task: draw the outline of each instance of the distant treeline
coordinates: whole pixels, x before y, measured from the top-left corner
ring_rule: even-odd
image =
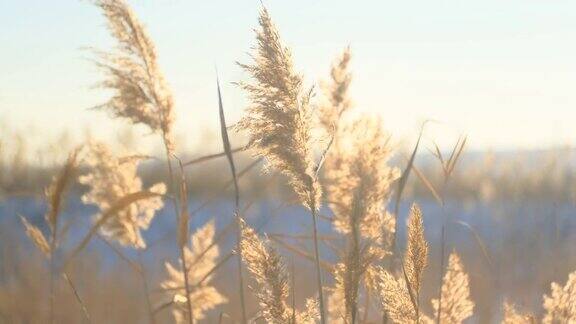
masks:
[[[441,167],[436,159],[424,151],[417,158],[406,189],[406,196],[417,197],[434,198],[433,190],[439,193],[442,189],[449,198],[468,201],[521,200],[565,202],[573,201],[576,197],[574,151],[570,149],[555,149],[544,152],[538,151],[501,152],[497,153],[483,152],[464,153],[449,183],[444,187]],[[29,164],[19,155],[2,156],[0,151],[0,195],[4,197],[16,195],[41,195],[59,166],[56,162],[46,165]],[[209,153],[181,158],[183,163],[194,162],[184,167],[190,195],[215,195],[222,196],[231,195],[230,184],[230,174],[221,170],[226,170],[226,160],[221,156],[211,156],[219,153],[215,150],[213,154]],[[283,177],[264,171],[265,163],[252,158],[248,152],[240,151],[236,153],[240,171],[244,171],[241,177],[242,194],[244,198],[256,198],[263,193],[291,196]],[[139,172],[145,183],[154,183],[166,180],[167,172],[164,162],[153,158],[142,164]],[[406,157],[396,155],[394,164],[402,166]],[[83,190],[82,186],[76,185],[79,192]]]

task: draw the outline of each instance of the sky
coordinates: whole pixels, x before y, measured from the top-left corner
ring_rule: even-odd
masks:
[[[353,53],[352,69],[354,77],[351,92],[356,110],[381,116],[387,129],[400,141],[413,139],[421,123],[428,118],[438,121],[426,132],[426,137],[445,147],[451,146],[459,135],[467,135],[470,149],[481,150],[535,149],[576,144],[573,124],[576,119],[576,36],[576,2],[572,0],[408,0],[398,1],[290,0],[264,0],[286,44],[292,49],[296,67],[305,77],[306,85],[318,85],[319,81],[327,78],[331,62],[345,46],[350,45]],[[111,121],[105,113],[88,109],[105,101],[108,93],[93,87],[102,77],[90,61],[91,53],[86,47],[109,50],[114,44],[105,27],[105,21],[97,9],[88,0],[1,0],[0,9],[0,127],[28,131],[35,145],[40,145],[67,129],[75,140],[88,129],[94,137],[110,140],[122,127],[122,123]],[[235,62],[248,62],[261,2],[256,0],[204,1],[182,0],[129,0],[157,46],[161,67],[174,93],[176,104],[176,131],[181,141],[192,148],[202,145],[208,134],[218,128],[215,66],[220,76],[228,122],[237,121],[247,103],[244,93],[231,83],[248,78]]]

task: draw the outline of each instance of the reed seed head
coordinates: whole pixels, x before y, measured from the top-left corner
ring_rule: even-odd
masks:
[[[342,135],[335,143],[327,157],[325,165],[326,192],[330,206],[334,214],[334,225],[337,231],[344,233],[350,233],[354,222],[358,222],[362,237],[382,243],[389,243],[394,233],[395,223],[394,218],[385,210],[390,196],[392,184],[398,179],[400,174],[399,170],[388,165],[392,152],[389,142],[389,137],[382,129],[380,119],[364,117],[342,128]],[[361,209],[355,213],[353,210],[355,198],[357,199],[356,206]]]
[[[388,317],[395,323],[415,323],[416,321],[414,306],[411,300],[407,285],[404,279],[396,277],[387,271],[379,268],[378,273],[379,290],[378,291],[384,309]]]
[[[145,29],[125,0],[95,0],[95,5],[101,9],[108,22],[108,28],[118,44],[115,52],[97,52],[98,58],[96,64],[106,74],[106,79],[99,84],[101,87],[112,90],[114,94],[107,102],[97,107],[108,110],[113,116],[128,119],[133,123],[147,125],[152,131],[161,133],[164,141],[169,151],[174,151],[174,143],[172,133],[172,126],[174,119],[173,98],[170,90],[158,65],[156,49]]]
[[[270,247],[270,242],[266,238],[260,239],[254,231],[243,222],[242,225],[242,237],[241,246],[243,255],[243,259],[248,269],[258,284],[257,295],[261,309],[262,315],[268,323],[289,323],[291,316],[291,311],[286,302],[289,295],[288,275],[284,264],[281,257],[274,249]]]
[[[468,275],[464,269],[460,258],[456,252],[452,252],[449,257],[448,267],[444,275],[442,289],[442,305],[440,321],[447,324],[457,324],[462,323],[473,314],[474,304],[470,299],[470,292]],[[439,301],[434,299],[432,303],[437,317]]]
[[[97,206],[101,212],[95,218],[96,220],[122,198],[128,195],[142,191],[142,182],[137,173],[138,158],[120,158],[114,155],[106,145],[94,142],[90,144],[84,158],[84,163],[88,168],[88,173],[79,178],[80,183],[89,186],[89,191],[82,196],[82,201],[87,204],[92,204]],[[117,241],[122,245],[137,248],[144,248],[146,245],[140,232],[147,229],[156,212],[163,207],[163,200],[158,196],[137,201],[130,204],[121,209],[101,226],[101,232],[104,236]],[[161,195],[166,192],[166,187],[162,182],[149,187],[148,191]]]
[[[217,264],[217,260],[220,254],[218,245],[214,244],[215,228],[214,221],[210,221],[190,236],[190,247],[184,246],[184,256],[188,269],[187,271],[190,288],[190,298],[194,320],[199,320],[204,318],[207,311],[227,302],[227,300],[216,288],[211,285],[212,273]],[[179,269],[167,262],[165,265],[168,277],[161,285],[171,297],[176,306],[173,311],[173,315],[178,323],[183,323],[187,316],[186,306],[187,302],[184,273],[181,264]]]
[[[263,8],[260,13],[259,21],[260,29],[256,31],[257,43],[253,56],[254,61],[251,65],[239,64],[243,69],[249,73],[253,80],[251,83],[242,82],[238,84],[248,93],[251,103],[245,115],[236,125],[237,130],[247,131],[249,135],[249,146],[254,150],[256,155],[264,157],[269,166],[281,172],[288,177],[290,184],[304,206],[310,209],[316,209],[320,208],[321,189],[316,176],[316,167],[313,156],[313,145],[311,133],[312,127],[312,115],[310,104],[311,91],[304,91],[302,84],[302,77],[294,71],[290,50],[281,43],[279,34],[271,19],[267,10]]]
[[[504,317],[501,324],[521,324],[536,323],[535,317],[531,314],[522,313],[512,304],[508,302],[504,302]]]
[[[320,318],[319,307],[318,301],[312,298],[308,298],[305,303],[305,307],[304,311],[296,313],[296,324],[316,324],[319,318]]]
[[[569,323],[576,322],[576,271],[570,274],[566,283],[563,287],[557,283],[551,283],[551,292],[550,296],[546,295],[544,297],[544,301],[543,305],[546,313],[542,323]]]
[[[49,257],[51,249],[50,245],[41,230],[37,227],[31,224],[27,219],[22,216],[20,216],[23,226],[24,224],[26,234],[32,242],[45,257]]]
[[[351,52],[350,47],[346,47],[340,56],[336,59],[331,68],[329,82],[323,83],[322,88],[326,100],[319,108],[319,123],[326,132],[330,134],[338,128],[341,117],[345,112],[351,108],[352,103],[349,97],[349,87],[352,80],[352,75],[349,69],[349,65],[351,58]]]
[[[276,324],[291,323],[293,310],[286,302],[289,296],[288,274],[282,258],[278,253],[271,245],[270,241],[266,238],[259,238],[255,231],[251,228],[242,220],[242,234],[241,245],[243,260],[258,285],[256,289],[261,311],[261,315],[267,322]],[[312,299],[307,299],[305,310],[296,312],[296,322],[306,324],[316,323],[319,316],[318,303]]]
[[[423,273],[425,268],[427,265],[428,245],[425,239],[423,222],[421,210],[417,204],[413,204],[411,208],[408,223],[408,238],[407,249],[404,262],[404,265],[409,284],[413,292],[418,295],[421,286]]]
[[[45,219],[49,226],[53,234],[57,232],[57,226],[58,220],[62,207],[65,192],[67,188],[73,180],[77,165],[77,158],[78,150],[74,150],[69,156],[64,167],[63,168],[56,177],[54,177],[51,183],[45,192],[46,200],[48,204],[48,209],[45,215]]]

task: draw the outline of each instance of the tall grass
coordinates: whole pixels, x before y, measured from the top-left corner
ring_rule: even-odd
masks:
[[[313,153],[311,95],[312,89],[304,89],[302,77],[294,71],[290,50],[281,43],[279,34],[266,8],[262,8],[259,18],[260,30],[257,31],[257,44],[252,65],[240,64],[253,78],[254,82],[242,82],[238,84],[248,93],[252,103],[243,119],[238,122],[236,129],[249,132],[249,148],[253,149],[258,156],[264,157],[270,166],[284,174],[303,206],[309,210],[312,218],[312,227],[321,323],[326,322],[318,236],[317,213],[321,206],[322,189],[318,180],[318,172],[320,165],[315,163]]]
[[[157,61],[157,52],[143,25],[124,0],[95,0],[94,4],[103,12],[117,47],[111,52],[96,51],[96,64],[105,73],[101,86],[112,91],[112,96],[98,107],[131,124],[143,124],[160,137],[164,147],[168,186],[161,181],[143,181],[138,172],[139,164],[150,156],[131,152],[116,152],[104,143],[90,142],[71,153],[60,172],[49,184],[45,198],[48,208],[43,221],[48,226],[49,236],[27,217],[21,217],[24,231],[45,259],[49,271],[47,315],[42,312],[33,319],[43,322],[65,322],[56,310],[58,297],[57,277],[64,280],[81,310],[85,321],[105,321],[107,316],[91,312],[100,305],[85,296],[86,286],[72,280],[71,271],[94,238],[99,238],[140,277],[148,322],[210,322],[211,313],[218,313],[218,322],[267,323],[323,323],[365,324],[381,321],[399,323],[461,323],[475,319],[477,310],[473,281],[474,270],[465,255],[455,249],[448,255],[448,225],[455,223],[466,227],[476,240],[491,268],[495,267],[483,240],[470,224],[447,218],[447,183],[455,178],[457,162],[462,158],[466,140],[460,139],[447,157],[436,145],[432,151],[441,166],[440,179],[431,179],[416,166],[416,156],[422,144],[424,125],[401,173],[391,162],[396,146],[378,118],[348,114],[353,107],[350,91],[352,52],[348,46],[331,65],[329,80],[323,83],[322,92],[317,97],[294,67],[291,51],[283,43],[267,9],[263,7],[260,12],[252,63],[240,65],[248,75],[249,80],[236,83],[248,94],[249,106],[233,129],[247,135],[248,142],[233,149],[225,114],[220,83],[217,79],[218,112],[223,151],[183,162],[173,135],[175,103]],[[261,160],[266,160],[268,171],[277,172],[290,189],[292,200],[282,202],[280,207],[294,203],[310,215],[311,234],[258,233],[274,215],[270,214],[260,226],[251,225],[252,219],[244,217],[254,202],[245,198],[241,180]],[[190,209],[187,170],[220,157],[226,157],[229,180],[217,190],[222,193],[232,186],[234,200],[232,221],[218,232],[216,214],[191,233],[190,227],[198,213],[216,198],[211,196],[194,210]],[[502,303],[502,323],[576,323],[576,272],[571,272],[564,284],[554,282],[544,295],[541,310],[527,310],[509,301]],[[411,171],[442,208],[438,274],[439,282],[430,279],[432,247],[424,225],[426,216],[417,203],[413,203],[405,225],[400,220],[400,204],[405,198]],[[169,199],[172,203],[175,227],[165,237],[176,242],[177,261],[165,250],[155,262],[164,265],[160,280],[145,268],[144,255],[156,246],[157,242],[147,242],[144,235]],[[81,202],[96,207],[88,229],[72,244],[64,245],[74,223],[61,224],[66,194],[74,183],[84,186]],[[306,277],[306,262],[312,262],[315,284],[301,292],[296,290],[296,283]],[[243,169],[237,168],[236,153],[251,151],[257,159]],[[237,282],[232,285],[226,276],[226,263],[236,255]],[[11,318],[3,304],[7,303],[0,284],[0,319]],[[289,270],[280,249],[285,249],[296,256]],[[227,250],[225,238],[236,229],[234,248]],[[319,233],[319,222],[329,222],[334,232]],[[405,244],[400,244],[400,228],[407,232]],[[230,304],[238,297],[238,312]],[[173,161],[179,162],[179,179]]]

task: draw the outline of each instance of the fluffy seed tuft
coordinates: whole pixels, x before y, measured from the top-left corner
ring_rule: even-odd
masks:
[[[545,295],[543,304],[546,314],[543,320],[543,323],[569,323],[576,322],[576,271],[570,274],[566,283],[563,287],[556,283],[551,283],[551,296]]]
[[[96,107],[108,110],[113,116],[127,119],[136,124],[144,124],[154,131],[162,134],[165,144],[170,151],[174,151],[174,143],[172,135],[172,126],[174,119],[173,98],[158,65],[155,46],[133,11],[124,0],[96,0],[95,4],[101,9],[108,22],[108,27],[117,44],[117,52],[97,52],[98,59],[96,65],[104,71],[107,78],[99,84],[101,87],[112,90],[114,94],[106,103]]]
[[[348,93],[350,84],[352,80],[352,76],[349,70],[349,65],[351,58],[351,52],[350,47],[347,47],[332,65],[330,73],[330,81],[322,85],[323,93],[326,98],[326,102],[320,105],[319,110],[319,122],[323,129],[329,134],[338,129],[340,119],[343,114],[352,107],[352,103]]]
[[[88,173],[79,178],[79,182],[90,187],[89,191],[82,196],[82,201],[87,204],[97,205],[101,213],[95,217],[96,221],[105,212],[124,197],[142,190],[142,181],[137,175],[138,158],[120,158],[114,155],[106,145],[94,142],[90,144],[83,161],[88,168]],[[146,245],[141,235],[141,231],[147,229],[156,212],[163,207],[163,200],[158,196],[137,201],[130,204],[121,209],[101,226],[101,232],[104,236],[116,240],[122,245],[137,248],[144,248]],[[160,195],[165,193],[167,187],[162,183],[157,183],[147,190]]]
[[[535,317],[531,314],[520,313],[514,305],[505,301],[504,306],[504,318],[501,324],[517,324],[536,323]]]
[[[281,257],[276,250],[272,248],[268,238],[261,238],[242,220],[242,238],[241,245],[243,253],[243,259],[250,273],[251,273],[259,286],[256,288],[262,316],[268,323],[278,324],[291,323],[292,319],[292,309],[286,302],[289,296],[288,273]],[[316,301],[309,299],[306,303],[305,311],[296,313],[296,323],[309,324],[315,323],[319,316],[318,305]]]
[[[440,321],[447,324],[458,324],[473,315],[474,304],[470,299],[470,294],[468,274],[465,271],[459,256],[456,252],[452,252],[449,257],[448,267],[444,276],[441,294],[442,294],[442,309]],[[432,303],[437,318],[438,310],[438,306],[439,302],[435,298]]]
[[[49,256],[51,251],[49,243],[40,229],[28,222],[26,218],[19,216],[25,228],[26,234],[36,247],[47,257]]]
[[[235,125],[237,130],[247,131],[249,135],[249,147],[253,149],[256,155],[265,157],[269,165],[287,176],[292,187],[304,206],[310,209],[319,209],[322,191],[316,176],[316,167],[313,156],[311,129],[312,129],[312,112],[309,104],[311,93],[303,89],[302,77],[294,71],[290,50],[282,44],[277,30],[273,23],[267,10],[263,8],[260,13],[259,21],[260,29],[256,31],[257,35],[257,44],[252,65],[238,64],[247,71],[255,81],[248,83],[242,82],[238,84],[248,93],[252,103],[245,116]]]
[[[205,318],[205,312],[227,302],[227,299],[214,287],[210,285],[212,278],[211,271],[215,268],[217,260],[220,254],[218,245],[214,244],[215,228],[214,221],[210,221],[190,236],[190,247],[184,246],[184,255],[188,271],[188,280],[191,287],[189,296],[191,303],[194,320],[199,320]],[[178,269],[169,262],[165,263],[168,278],[160,284],[172,298],[175,305],[173,313],[177,323],[184,323],[187,316],[187,300],[184,275],[183,270]]]
[[[428,245],[425,239],[422,213],[419,206],[417,204],[413,204],[411,208],[408,223],[408,240],[407,249],[404,262],[404,266],[408,283],[413,293],[417,296],[420,290],[424,270],[427,265]]]

